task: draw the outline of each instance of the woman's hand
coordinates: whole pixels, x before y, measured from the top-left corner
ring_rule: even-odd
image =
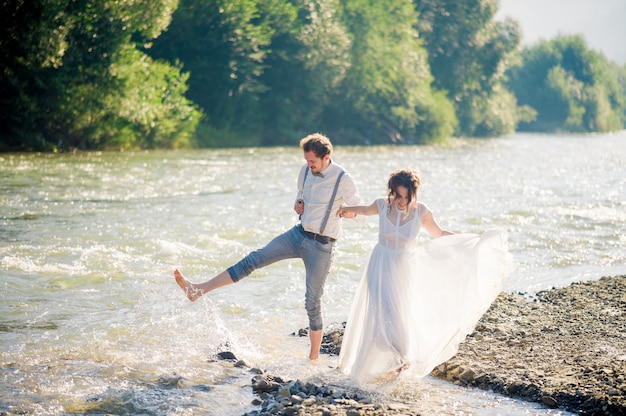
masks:
[[[355,215],[356,214],[347,207],[343,205],[342,204],[337,212],[337,216],[344,218],[353,218]]]

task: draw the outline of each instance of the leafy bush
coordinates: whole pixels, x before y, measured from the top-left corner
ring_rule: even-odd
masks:
[[[532,107],[537,113],[537,118],[520,123],[520,130],[552,132],[557,131],[584,132],[604,132],[624,129],[626,104],[623,87],[620,87],[615,67],[601,54],[587,48],[586,43],[581,36],[561,36],[549,41],[543,41],[523,51],[521,63],[509,70],[510,84],[520,103]]]

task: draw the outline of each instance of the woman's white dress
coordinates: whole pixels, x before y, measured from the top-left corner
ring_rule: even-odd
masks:
[[[422,202],[407,214],[387,205],[387,198],[380,198],[376,200],[379,212],[379,240],[372,252],[364,274],[356,291],[344,335],[339,358],[339,369],[361,383],[372,381],[404,366],[415,375],[424,376],[456,354],[459,344],[473,328],[501,290],[501,284],[511,270],[506,231],[499,229],[488,230],[481,235],[468,233],[440,237],[418,245],[417,240],[423,216],[429,211]]]

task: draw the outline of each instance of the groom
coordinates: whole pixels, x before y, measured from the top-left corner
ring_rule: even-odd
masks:
[[[175,280],[190,300],[194,301],[206,293],[223,286],[234,283],[247,276],[255,270],[284,259],[301,258],[305,264],[306,278],[305,307],[309,320],[309,334],[311,346],[309,356],[310,361],[318,359],[323,335],[323,324],[321,308],[321,299],[334,255],[336,241],[342,233],[342,218],[335,215],[341,205],[360,205],[362,201],[359,195],[355,181],[342,167],[333,162],[331,156],[333,148],[329,138],[319,133],[306,136],[299,142],[306,162],[301,168],[298,177],[298,192],[294,207],[295,212],[299,215],[300,223],[272,240],[264,247],[250,253],[238,262],[207,281],[200,283],[193,283],[186,279],[178,269],[174,271]],[[353,218],[357,215],[349,214],[343,218]]]

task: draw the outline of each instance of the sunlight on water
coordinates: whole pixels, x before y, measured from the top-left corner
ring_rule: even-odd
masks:
[[[110,153],[104,152],[50,155],[0,155],[0,301],[0,412],[49,415],[75,413],[210,415],[238,415],[253,410],[249,371],[214,357],[226,349],[250,364],[289,379],[309,379],[346,387],[350,382],[335,371],[336,357],[323,356],[317,366],[307,364],[308,338],[291,335],[308,324],[303,305],[303,269],[299,260],[284,261],[258,271],[239,284],[231,285],[191,304],[172,280],[172,271],[178,266],[193,281],[209,278],[297,221],[293,208],[296,171],[303,161],[299,149],[290,148]],[[362,147],[337,148],[335,159],[355,177],[366,202],[384,194],[387,174],[398,167],[411,166],[421,170],[424,183],[420,196],[443,226],[454,231],[481,232],[494,226],[507,229],[517,268],[504,288],[509,291],[532,292],[577,281],[624,273],[626,237],[625,133],[594,137],[518,136],[486,141],[464,140],[452,146]],[[462,389],[434,379],[405,379],[379,392],[381,399],[406,402],[424,414],[527,415],[564,414],[484,392]],[[344,322],[364,264],[377,239],[377,222],[370,219],[363,223],[346,222],[324,297],[324,316],[327,328]]]

